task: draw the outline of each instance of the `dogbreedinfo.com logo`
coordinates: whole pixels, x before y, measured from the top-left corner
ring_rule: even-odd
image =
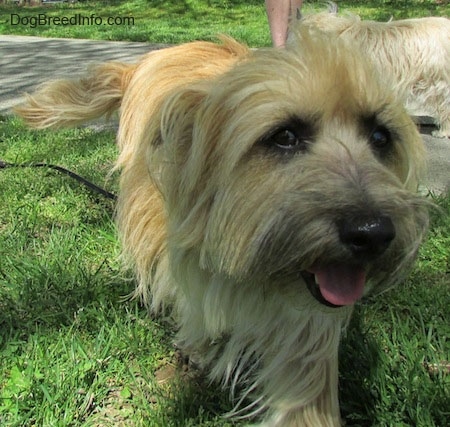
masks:
[[[9,24],[12,26],[26,26],[30,28],[58,26],[99,26],[103,25],[112,26],[135,26],[135,18],[128,16],[123,17],[119,16],[111,16],[103,17],[93,14],[88,15],[76,14],[72,16],[50,16],[44,13],[40,13],[35,15],[22,15],[15,13],[10,14]]]

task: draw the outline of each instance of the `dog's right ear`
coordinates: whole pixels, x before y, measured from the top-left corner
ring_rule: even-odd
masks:
[[[204,237],[199,225],[206,223],[213,194],[210,190],[209,176],[211,159],[214,155],[215,139],[203,131],[202,120],[204,108],[208,108],[208,97],[211,81],[204,81],[196,84],[177,90],[163,103],[160,122],[160,139],[154,149],[152,162],[159,170],[158,174],[154,177],[165,201],[167,211],[172,213],[168,220],[180,240],[177,244],[190,246],[193,241],[201,241]]]
[[[199,83],[185,88],[175,90],[162,104],[160,122],[160,136],[159,141],[154,142],[165,145],[168,149],[182,152],[190,147],[193,135],[192,134],[196,115],[200,105],[208,93],[208,84]]]
[[[180,178],[185,191],[189,192],[200,185],[201,175],[214,147],[213,141],[209,141],[209,136],[214,139],[212,135],[205,135],[203,123],[203,110],[207,108],[208,98],[212,82],[209,80],[196,83],[190,86],[178,90],[164,102],[161,113],[160,142],[165,162],[175,166],[176,173]]]

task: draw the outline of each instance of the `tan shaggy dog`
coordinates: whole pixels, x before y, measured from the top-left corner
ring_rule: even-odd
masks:
[[[299,30],[288,48],[251,50],[227,38],[221,45],[199,41],[148,54],[135,66],[113,63],[101,65],[80,81],[57,81],[44,86],[17,111],[34,127],[74,125],[120,108],[119,143],[121,176],[117,215],[119,233],[128,262],[133,263],[139,282],[137,292],[154,311],[170,309],[178,327],[177,344],[209,373],[210,378],[229,386],[235,394],[235,416],[261,416],[265,426],[337,426],[341,423],[338,399],[338,345],[355,303],[364,296],[400,282],[411,265],[428,223],[426,204],[416,193],[424,156],[422,141],[412,121],[373,69],[340,40],[317,31]]]
[[[330,13],[323,13],[308,15],[301,19],[301,25],[318,28],[329,33],[349,40],[359,45],[364,53],[379,70],[382,75],[396,82],[393,86],[396,96],[402,98],[410,114],[418,116],[429,116],[433,118],[440,129],[432,133],[436,137],[450,138],[450,19],[439,17],[432,17],[392,21],[384,23],[365,20],[353,15],[339,16],[335,13],[337,9],[332,9]]]

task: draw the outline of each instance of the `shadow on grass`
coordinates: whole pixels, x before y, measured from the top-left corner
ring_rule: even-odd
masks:
[[[379,343],[374,340],[364,329],[363,312],[362,308],[358,306],[355,310],[346,335],[341,342],[339,364],[340,380],[339,384],[340,388],[340,404],[342,416],[346,421],[346,426],[371,426],[374,419],[372,412],[374,402],[377,398],[376,394],[372,386],[380,360],[379,351],[380,353]]]
[[[42,331],[46,329],[59,329],[73,324],[79,313],[83,312],[84,325],[83,329],[92,332],[102,326],[98,322],[97,312],[102,311],[102,318],[108,317],[108,311],[114,308],[118,310],[123,303],[123,297],[129,294],[132,290],[133,284],[124,280],[120,280],[118,272],[109,266],[107,260],[94,271],[86,265],[75,265],[71,262],[67,263],[60,259],[47,262],[37,259],[27,259],[21,260],[6,260],[0,270],[0,325],[1,347],[9,337],[24,339],[38,328]],[[86,314],[92,311],[92,317]]]

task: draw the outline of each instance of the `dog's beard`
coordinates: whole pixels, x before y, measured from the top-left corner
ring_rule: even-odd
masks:
[[[280,282],[289,282],[290,286],[307,287],[320,303],[330,306],[350,305],[372,292],[379,292],[399,282],[413,262],[427,225],[427,213],[421,199],[400,188],[391,188],[387,194],[379,194],[379,190],[365,189],[365,201],[357,202],[357,191],[346,190],[342,197],[341,206],[328,207],[325,201],[339,190],[331,188],[316,193],[308,188],[307,182],[306,189],[273,193],[270,198],[251,200],[253,198],[234,198],[234,204],[227,198],[216,197],[210,209],[207,237],[203,242],[199,263],[204,269],[226,275],[240,282],[252,282],[268,283],[268,291],[276,292]],[[370,205],[375,206],[393,220],[396,236],[384,253],[355,258],[349,249],[340,240],[336,218],[356,215],[356,211],[364,212],[364,208],[354,208],[361,205],[371,211]],[[241,216],[246,218],[247,229],[240,228]]]

